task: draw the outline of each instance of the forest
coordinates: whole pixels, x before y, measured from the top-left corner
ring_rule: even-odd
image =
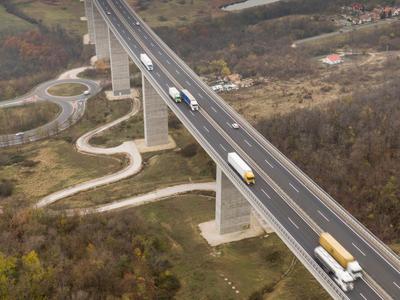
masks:
[[[399,133],[400,129],[400,79],[389,80],[383,85],[369,90],[357,92],[352,96],[333,103],[326,107],[309,110],[298,110],[286,116],[277,115],[271,119],[262,121],[256,126],[260,132],[357,218],[378,236],[386,242],[398,242],[400,238],[400,137]]]
[[[40,22],[25,14],[12,2],[8,1],[0,0],[0,5],[4,6],[8,12],[34,25],[34,29],[14,35],[8,35],[3,32],[0,41],[0,100],[6,100],[22,94],[26,92],[34,86],[53,77],[59,72],[67,68],[71,63],[88,58],[88,49],[84,49],[80,37],[72,36],[59,26],[52,28],[48,28]]]
[[[8,207],[0,219],[0,295],[0,299],[113,299],[117,298],[132,299],[173,299],[181,284],[170,270],[171,265],[164,255],[170,245],[166,242],[145,234],[149,225],[132,211],[109,216],[77,217],[53,216],[38,210],[14,210]]]

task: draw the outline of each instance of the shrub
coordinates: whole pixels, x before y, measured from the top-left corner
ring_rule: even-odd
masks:
[[[192,157],[196,155],[197,153],[198,148],[197,144],[193,143],[184,147],[181,151],[182,155],[185,157]]]
[[[14,189],[14,185],[11,181],[7,180],[1,180],[0,183],[0,197],[8,197],[12,195]]]

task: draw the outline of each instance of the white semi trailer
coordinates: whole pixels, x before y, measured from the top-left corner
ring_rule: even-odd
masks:
[[[147,69],[148,71],[152,71],[154,69],[152,61],[148,56],[147,54],[143,53],[140,54],[140,59],[143,64]]]
[[[253,184],[255,184],[255,179],[254,174],[252,170],[242,158],[235,152],[230,152],[232,153],[228,153],[228,162],[242,178],[248,185]]]
[[[314,251],[315,256],[324,270],[333,277],[334,281],[338,284],[343,291],[347,292],[353,290],[354,286],[354,280],[352,276],[329,254],[322,246],[317,246]]]

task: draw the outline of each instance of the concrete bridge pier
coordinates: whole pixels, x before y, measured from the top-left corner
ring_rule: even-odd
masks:
[[[87,19],[88,31],[89,40],[89,44],[94,44],[95,40],[94,33],[94,26],[93,9],[93,5],[92,0],[86,0],[84,1],[85,9],[85,14]]]
[[[245,230],[250,228],[252,208],[248,201],[243,196],[226,176],[217,165],[216,184],[217,182],[216,197],[216,218],[215,220],[218,234],[226,234]]]
[[[109,31],[108,26],[96,7],[92,4],[93,10],[92,8],[93,16],[94,31],[95,43],[96,55],[98,60],[103,59],[108,59],[110,58],[109,35]]]
[[[149,147],[167,144],[169,143],[168,132],[168,110],[167,106],[161,97],[142,73],[142,84],[143,102],[144,124],[144,129],[145,143],[147,147]]]
[[[130,84],[129,61],[128,55],[125,51],[111,30],[109,30],[109,44],[110,62],[112,82],[112,87],[114,96],[130,95]]]
[[[260,218],[251,205],[217,165],[216,182],[216,199],[215,220],[213,220],[199,224],[201,234],[211,246],[215,246],[258,236],[264,234],[264,231],[271,232],[270,228],[264,224],[260,223]]]

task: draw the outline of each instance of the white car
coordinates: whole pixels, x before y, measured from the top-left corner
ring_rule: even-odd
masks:
[[[85,96],[90,95],[90,91],[89,90],[85,90],[87,91],[83,91],[85,92],[83,93]]]
[[[237,129],[239,129],[239,124],[236,123],[232,123],[232,128]]]
[[[109,11],[105,14],[110,15],[111,15],[111,11],[110,13]]]
[[[140,23],[137,21],[134,23],[138,26],[140,26]]]

